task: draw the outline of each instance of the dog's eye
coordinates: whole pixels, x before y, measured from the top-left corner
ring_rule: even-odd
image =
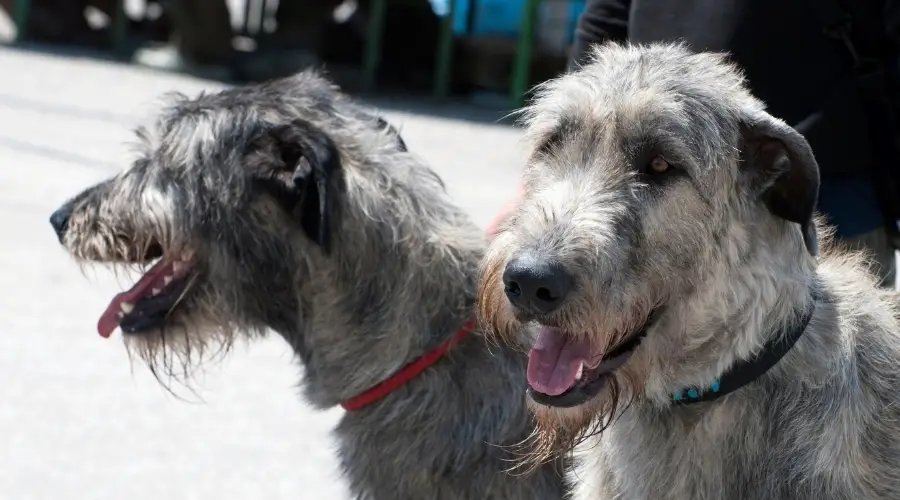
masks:
[[[666,172],[672,167],[663,156],[659,155],[651,159],[647,166],[647,173],[652,174],[661,174]]]
[[[653,152],[642,157],[638,157],[635,162],[637,168],[638,178],[644,184],[649,187],[661,187],[667,185],[675,179],[681,176],[684,172],[677,164],[669,160],[662,154]]]

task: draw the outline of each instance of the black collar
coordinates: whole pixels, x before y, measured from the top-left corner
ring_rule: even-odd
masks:
[[[813,315],[816,303],[820,298],[819,292],[811,290],[812,300],[809,306],[802,316],[799,321],[784,329],[765,344],[760,352],[750,359],[739,361],[733,365],[720,377],[705,390],[694,387],[684,389],[671,395],[673,404],[682,405],[710,401],[726,395],[752,382],[764,374],[786,355],[801,337]]]

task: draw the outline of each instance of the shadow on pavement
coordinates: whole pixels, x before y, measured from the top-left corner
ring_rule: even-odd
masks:
[[[0,136],[0,148],[37,156],[62,162],[76,164],[85,168],[106,171],[116,171],[121,169],[123,165],[81,155],[80,154],[44,145],[20,140],[8,137]],[[16,168],[27,168],[27,165],[15,165]]]
[[[84,107],[70,106],[59,104],[51,104],[38,100],[26,98],[20,96],[0,93],[0,109],[6,109],[18,111],[26,111],[57,115],[75,119],[88,120],[131,126],[135,125],[128,115],[111,113],[96,109]]]

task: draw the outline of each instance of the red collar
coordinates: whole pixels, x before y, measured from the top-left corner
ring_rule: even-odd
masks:
[[[474,327],[474,321],[470,320],[450,338],[431,351],[426,353],[408,364],[389,378],[381,382],[362,393],[341,403],[342,407],[348,411],[358,410],[385,397],[420,374],[436,362],[453,346],[470,333]]]

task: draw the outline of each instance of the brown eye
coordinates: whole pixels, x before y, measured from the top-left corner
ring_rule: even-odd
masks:
[[[656,156],[650,161],[649,166],[649,171],[652,173],[663,173],[669,170],[670,164],[661,156]]]

